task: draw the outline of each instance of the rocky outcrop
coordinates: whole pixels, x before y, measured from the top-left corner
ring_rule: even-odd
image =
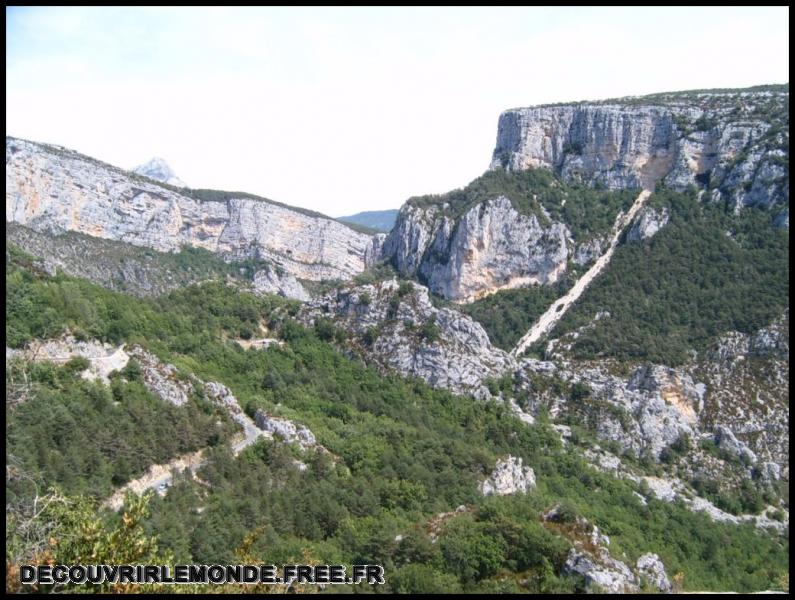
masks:
[[[646,553],[639,558],[634,569],[611,555],[608,549],[610,542],[608,537],[599,533],[599,528],[580,516],[574,516],[574,520],[562,518],[560,506],[556,506],[542,515],[542,523],[567,537],[572,545],[562,569],[563,574],[579,574],[584,580],[586,591],[601,593],[638,593],[642,584],[650,585],[654,591],[667,593],[673,590],[663,564],[656,554]]]
[[[752,334],[730,332],[721,337],[704,355],[682,370],[706,383],[703,411],[699,412],[699,425],[702,430],[712,433],[728,452],[753,465],[762,478],[789,478],[789,315],[787,311],[773,323]]]
[[[592,429],[600,438],[618,443],[622,449],[638,456],[645,454],[658,458],[663,450],[684,435],[694,436],[698,425],[698,414],[705,388],[686,374],[661,365],[648,365],[639,367],[627,378],[611,374],[608,368],[595,365],[585,366],[564,361],[556,363],[525,358],[515,374],[518,389],[527,391],[531,396],[530,412],[535,415],[544,407],[555,417],[571,416]],[[545,381],[564,381],[566,394],[556,395],[541,387]]]
[[[715,443],[717,447],[736,457],[747,464],[753,464],[757,462],[757,458],[754,452],[749,449],[747,445],[739,441],[729,428],[721,425],[715,428]]]
[[[6,219],[49,234],[73,231],[165,252],[174,252],[185,246],[200,247],[219,254],[227,260],[262,259],[271,262],[293,276],[309,280],[346,279],[360,272],[377,257],[379,241],[332,219],[244,194],[226,193],[214,195],[212,200],[202,200],[198,193],[160,185],[152,180],[111,166],[63,148],[7,137],[6,144]]]
[[[659,591],[665,593],[670,593],[673,588],[665,570],[664,565],[658,555],[650,553],[646,553],[639,557],[636,563],[636,571],[640,579],[645,581]]]
[[[142,378],[147,389],[159,398],[176,406],[182,406],[186,404],[194,390],[189,380],[180,376],[176,367],[172,364],[164,363],[151,353],[138,346],[133,346],[129,352],[130,356],[136,359],[140,367]]]
[[[438,309],[431,303],[427,288],[415,283],[405,282],[401,284],[393,279],[376,284],[340,288],[310,302],[298,317],[305,323],[311,325],[324,318],[330,318],[349,334],[348,347],[384,368],[393,370],[404,375],[420,377],[433,386],[461,393],[489,394],[482,382],[487,378],[499,376],[515,366],[514,361],[503,351],[492,346],[482,326],[458,312],[447,308]]]
[[[752,205],[785,207],[788,216],[788,91],[745,92],[738,90],[733,93],[686,93],[622,99],[600,103],[595,102],[512,109],[504,112],[499,119],[497,140],[491,163],[492,168],[521,169],[532,167],[552,168],[567,178],[602,184],[611,189],[626,189],[653,186],[658,180],[679,191],[692,184],[705,188],[710,184],[714,200],[727,201],[738,209]]]
[[[667,209],[663,209],[659,211],[646,207],[640,211],[627,233],[627,241],[641,241],[650,238],[669,222],[669,214]]]
[[[297,443],[302,449],[306,449],[317,446],[317,442],[315,436],[308,428],[296,424],[288,419],[283,418],[270,415],[262,410],[258,410],[255,415],[255,422],[258,427],[266,432],[277,436],[287,443]]]
[[[624,563],[611,557],[607,552],[597,556],[572,548],[563,567],[563,572],[567,574],[575,573],[581,575],[584,579],[586,587],[602,593],[633,593],[638,591],[635,577],[631,569]]]
[[[629,377],[614,375],[610,360],[586,364],[568,359],[567,350],[582,330],[592,327],[593,323],[548,342],[545,354],[547,361],[523,360],[518,380],[522,389],[527,386],[531,377],[551,381],[559,377],[569,386],[579,381],[588,387],[589,395],[576,404],[563,394],[557,397],[546,390],[537,390],[527,409],[534,416],[540,406],[549,406],[555,414],[566,415],[574,411],[604,439],[618,441],[626,449],[631,436],[644,442],[632,452],[664,448],[682,434],[695,435],[704,442],[713,441],[729,454],[738,458],[748,467],[745,476],[769,480],[788,479],[789,450],[789,344],[787,311],[772,324],[751,334],[732,332],[725,334],[701,355],[694,355],[689,363],[674,369],[660,365],[638,365]],[[643,410],[638,402],[645,396],[647,404]],[[600,314],[593,319],[609,318],[609,314]],[[721,473],[715,472],[710,477],[721,477]]]
[[[505,459],[498,460],[492,473],[480,485],[480,491],[484,496],[495,495],[501,496],[514,494],[519,492],[524,493],[536,486],[535,476],[532,468],[522,466],[522,458],[508,455]]]
[[[275,268],[269,267],[255,273],[253,280],[253,285],[254,289],[257,293],[270,294],[275,294],[304,302],[309,300],[310,296],[301,284],[293,276],[283,272],[280,274]]]
[[[407,203],[401,210],[396,225],[384,243],[383,254],[391,258],[402,275],[417,275],[434,293],[455,301],[468,302],[498,290],[537,284],[554,283],[565,270],[569,256],[567,239],[571,236],[564,224],[556,222],[543,226],[535,215],[524,215],[517,212],[507,197],[500,196],[475,206],[455,220],[438,207],[424,209]]]
[[[456,301],[468,302],[501,289],[508,289],[534,284],[554,283],[565,271],[569,253],[567,241],[570,235],[564,224],[554,222],[543,227],[535,215],[523,215],[518,213],[507,198],[501,196],[475,206],[456,220],[436,209],[423,209],[407,204],[401,211],[396,225],[384,243],[383,255],[390,257],[403,275],[416,275],[427,284],[432,292]]]

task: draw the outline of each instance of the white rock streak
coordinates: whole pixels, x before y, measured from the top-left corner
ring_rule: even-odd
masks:
[[[643,190],[638,196],[629,210],[624,216],[620,214],[613,228],[613,236],[609,247],[603,255],[599,257],[589,270],[581,276],[571,289],[563,297],[558,300],[538,319],[527,333],[521,339],[510,355],[515,358],[521,355],[528,347],[550,331],[565,314],[570,307],[582,294],[588,286],[608,264],[617,246],[622,232],[632,221],[638,211],[651,194],[651,190]]]

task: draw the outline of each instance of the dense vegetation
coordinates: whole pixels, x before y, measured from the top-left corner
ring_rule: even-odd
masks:
[[[218,336],[223,331],[235,336],[248,337],[257,328],[262,314],[269,314],[279,307],[296,309],[297,304],[276,296],[259,297],[244,293],[238,294],[235,289],[216,282],[186,288],[158,298],[143,300],[99,287],[85,281],[60,274],[55,277],[44,277],[9,264],[6,273],[6,341],[10,347],[19,347],[31,339],[56,337],[68,330],[82,337],[89,337],[112,343],[158,340],[167,340],[177,352],[184,352]],[[231,302],[229,307],[217,306],[220,293]]]
[[[697,202],[695,190],[683,194],[660,189],[650,200],[651,206],[668,206],[671,221],[649,240],[621,245],[604,271],[589,287],[550,335],[555,338],[589,323],[597,312],[605,310],[612,316],[598,321],[578,337],[571,348],[575,356],[586,358],[608,356],[631,360],[647,360],[672,365],[685,363],[690,349],[703,350],[722,333],[729,331],[752,332],[769,324],[783,313],[789,302],[789,246],[788,231],[771,227],[769,212],[748,208],[738,217],[722,206]]]
[[[107,341],[137,341],[186,372],[227,384],[249,412],[262,407],[308,425],[328,452],[302,452],[280,443],[261,441],[234,458],[225,445],[216,444],[199,476],[207,485],[184,478],[163,498],[153,498],[149,517],[133,507],[141,526],[158,537],[157,546],[143,545],[151,553],[167,550],[177,559],[206,563],[236,560],[235,550],[245,546],[262,563],[302,562],[305,556],[322,563],[381,563],[385,568],[388,588],[397,591],[562,591],[580,589],[583,582],[560,574],[570,543],[565,531],[539,521],[539,513],[563,501],[570,513],[583,515],[611,537],[610,553],[632,560],[650,550],[660,554],[670,573],[682,573],[686,589],[767,590],[787,572],[788,540],[759,535],[753,528],[715,523],[680,506],[650,499],[647,506],[638,501],[636,484],[592,470],[571,446],[565,448],[544,420],[526,427],[500,405],[457,396],[396,376],[381,377],[375,370],[341,355],[325,340],[328,331],[304,329],[289,317],[295,305],[277,298],[257,298],[217,283],[195,286],[160,299],[140,300],[62,276],[51,278],[34,275],[11,265],[7,272],[6,334],[17,346],[34,336],[55,335],[67,327]],[[8,436],[20,442],[41,435],[24,464],[42,489],[54,483],[74,491],[82,488],[46,460],[72,432],[42,431],[25,403],[47,402],[76,422],[87,414],[91,421],[103,419],[110,390],[76,380],[73,367],[40,367],[47,376],[36,376],[36,396],[9,411]],[[53,516],[55,534],[70,541],[52,549],[55,561],[74,562],[75,547],[122,527],[119,516],[104,514],[104,525],[86,526],[87,505],[79,499],[66,503],[73,508]],[[511,452],[534,468],[539,486],[524,497],[482,498],[476,484],[493,466],[496,458]],[[120,390],[119,418],[102,420],[106,437],[125,440],[126,417],[158,420],[146,407],[155,405],[130,373],[128,384],[114,383]],[[262,351],[245,350],[225,338],[256,332],[263,324],[279,332],[287,345]],[[71,478],[90,480],[92,443],[74,443]],[[175,437],[188,439],[193,424],[178,420],[172,428]],[[461,505],[467,509],[432,524],[432,517]],[[87,493],[104,492],[102,482],[84,486]],[[160,420],[177,418],[161,403]],[[295,457],[307,464],[305,472],[294,468]],[[107,556],[128,556],[110,545]],[[11,527],[8,539],[19,541],[19,531]],[[161,444],[159,427],[149,443]],[[157,452],[177,452],[173,445]]]
[[[554,302],[568,291],[576,278],[568,274],[552,285],[536,285],[510,290],[503,290],[469,304],[456,306],[456,308],[480,323],[486,331],[492,344],[507,351],[511,350],[532,325]]]
[[[165,403],[145,389],[135,362],[131,361],[121,377],[114,378],[111,386],[84,380],[78,375],[84,366],[79,358],[60,369],[49,363],[34,363],[26,373],[23,363],[14,361],[7,371],[7,386],[17,384],[26,379],[33,391],[30,398],[16,407],[11,416],[6,438],[7,459],[36,480],[59,483],[64,491],[71,494],[83,493],[100,498],[109,497],[114,488],[142,474],[150,465],[164,463],[174,456],[226,441],[235,430],[226,413],[197,396],[187,406],[178,408]],[[30,492],[29,481],[21,481],[7,486],[7,493],[17,496]]]
[[[583,241],[592,237],[609,233],[619,211],[628,209],[637,195],[635,190],[613,191],[590,187],[584,184],[565,183],[549,169],[538,168],[519,171],[491,170],[474,180],[464,188],[441,195],[430,195],[411,198],[408,203],[422,207],[449,205],[446,211],[452,218],[457,218],[479,203],[501,196],[507,197],[519,213],[535,215],[545,226],[549,221],[544,211],[551,219],[564,222],[569,228],[575,240]]]

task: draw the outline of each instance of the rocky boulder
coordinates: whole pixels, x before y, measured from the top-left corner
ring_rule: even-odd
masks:
[[[657,554],[647,553],[639,557],[636,564],[636,571],[641,581],[645,581],[659,591],[665,593],[669,593],[673,590],[672,585],[666,573],[664,565]]]
[[[522,458],[509,455],[505,458],[497,461],[495,468],[486,480],[481,483],[480,490],[484,496],[495,495],[508,495],[520,492],[524,493],[536,486],[535,476],[532,468],[522,466]]]
[[[303,286],[298,282],[296,278],[282,271],[269,267],[255,273],[253,280],[253,287],[256,292],[262,294],[275,294],[305,302],[309,300],[310,296]]]
[[[572,548],[563,567],[562,571],[567,574],[574,573],[581,575],[585,581],[586,587],[591,588],[596,587],[596,591],[604,593],[633,593],[638,591],[635,577],[631,569],[625,564],[605,554],[598,557]]]
[[[659,211],[649,208],[643,208],[633,222],[627,234],[626,240],[631,241],[641,241],[650,238],[654,235],[664,226],[668,223],[670,217],[667,209],[663,209]]]

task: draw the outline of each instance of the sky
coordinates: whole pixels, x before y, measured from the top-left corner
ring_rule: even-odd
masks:
[[[399,207],[408,197],[460,188],[487,170],[496,139],[498,115],[506,109],[544,103],[616,97],[696,88],[739,87],[789,81],[789,8],[783,7],[555,8],[551,7],[455,8],[194,8],[6,7],[7,72],[6,111],[7,135],[62,145],[126,169],[160,156],[190,187],[245,191],[334,216]]]

